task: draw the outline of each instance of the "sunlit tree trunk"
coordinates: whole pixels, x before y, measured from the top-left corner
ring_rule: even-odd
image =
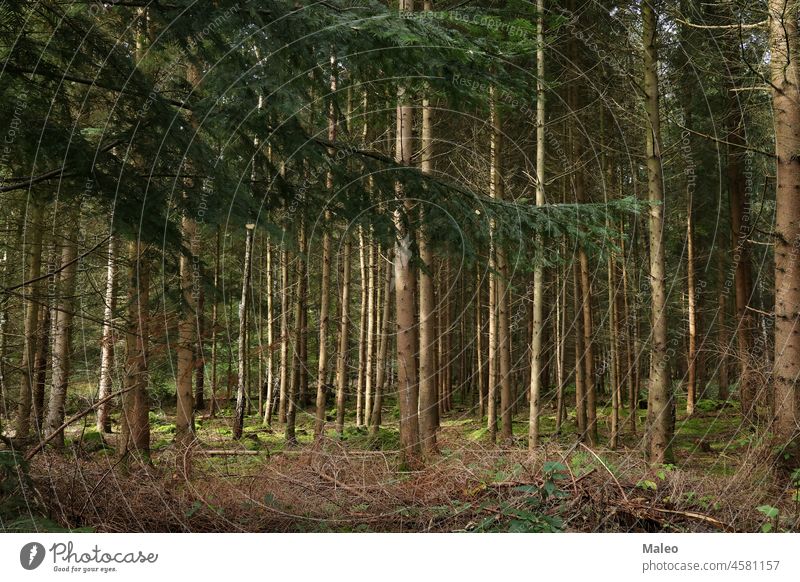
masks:
[[[113,235],[109,240],[108,255],[106,271],[106,283],[104,313],[102,330],[100,371],[98,399],[101,400],[111,394],[112,386],[112,377],[114,361],[114,335],[113,321],[116,304],[116,239]],[[111,403],[107,402],[100,405],[97,410],[96,426],[99,433],[111,433],[110,410]]]
[[[364,395],[366,384],[366,355],[367,329],[367,306],[368,300],[367,271],[368,267],[367,244],[364,237],[363,228],[359,227],[359,265],[360,283],[358,356],[356,402],[356,426],[361,427],[365,422],[366,414],[364,410]]]
[[[541,385],[543,318],[543,294],[544,272],[540,259],[534,266],[531,359],[529,406],[529,436],[528,447],[531,452],[535,451],[539,444],[539,424]],[[545,206],[545,90],[544,85],[545,67],[544,44],[544,0],[537,0],[537,83],[536,152],[536,206]],[[561,398],[559,397],[557,407],[557,423],[560,428],[560,412]],[[541,249],[542,239],[538,237],[537,245]],[[538,259],[542,258],[541,253],[537,251]],[[559,394],[561,394],[561,386],[559,380]]]
[[[687,195],[687,295],[688,320],[687,387],[687,415],[694,414],[697,397],[697,311],[695,286],[696,282],[695,267],[694,234],[692,195],[690,191]]]
[[[271,426],[273,410],[273,404],[275,397],[274,358],[273,359],[274,328],[273,319],[274,315],[273,296],[274,285],[273,280],[273,252],[271,243],[268,237],[265,246],[266,295],[266,379],[267,384],[266,397],[266,403],[263,423],[267,426]]]
[[[341,256],[342,266],[340,290],[340,309],[339,344],[337,356],[336,379],[336,405],[337,409],[336,428],[338,434],[342,435],[344,431],[345,407],[345,402],[347,386],[347,366],[349,319],[350,285],[351,269],[350,264],[351,244],[348,236],[343,244]]]
[[[438,400],[436,357],[438,348],[436,334],[436,306],[434,294],[433,267],[433,255],[427,243],[427,234],[424,229],[419,232],[418,242],[421,266],[419,274],[419,337],[420,341],[419,352],[419,397],[420,437],[423,449],[427,454],[437,451],[436,436],[439,409]],[[427,96],[423,101],[422,114],[421,169],[423,173],[430,174],[433,169],[432,111]],[[426,2],[426,10],[431,10],[430,2]]]
[[[246,402],[248,354],[247,338],[249,295],[252,260],[253,237],[254,225],[249,222],[245,227],[245,252],[244,257],[241,298],[239,305],[238,371],[238,380],[236,404],[233,428],[233,438],[237,440],[241,438],[243,432]]]
[[[281,345],[280,352],[279,389],[278,422],[282,423],[286,423],[288,380],[289,354],[289,284],[288,253],[286,249],[285,232],[284,230],[284,239],[280,254],[281,288],[280,305],[281,303],[280,328],[280,337]]]

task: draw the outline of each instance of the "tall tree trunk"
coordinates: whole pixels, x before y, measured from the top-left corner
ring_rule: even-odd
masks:
[[[296,264],[297,294],[295,301],[295,323],[297,327],[293,349],[291,380],[289,386],[289,392],[287,396],[287,416],[285,434],[286,445],[293,445],[297,443],[295,432],[297,409],[302,406],[303,385],[306,366],[306,348],[304,344],[305,338],[304,330],[306,321],[306,258],[307,253],[305,227],[301,219],[298,235],[298,259]]]
[[[377,301],[376,246],[370,237],[369,247],[368,278],[368,300],[367,311],[368,313],[365,382],[364,419],[365,426],[370,426],[374,390],[375,354],[375,348],[378,320],[376,311],[378,305]]]
[[[687,386],[687,415],[694,414],[697,397],[697,319],[695,261],[692,193],[690,190],[687,194],[687,297],[688,321]]]
[[[476,271],[475,312],[475,324],[476,366],[478,390],[478,419],[482,422],[486,412],[486,405],[487,397],[485,388],[486,384],[485,346],[483,330],[484,325],[483,322],[482,279],[480,271]]]
[[[264,412],[264,425],[271,426],[271,422],[273,411],[273,402],[275,398],[274,361],[273,355],[274,333],[273,317],[274,313],[273,300],[273,263],[272,259],[273,255],[272,246],[269,238],[267,238],[265,253],[266,291],[266,306],[267,310],[266,321],[267,346],[266,351],[267,356],[266,367],[266,380],[267,384],[266,399],[266,406]]]
[[[623,299],[623,313],[624,320],[623,329],[628,330],[624,335],[626,364],[625,369],[625,376],[628,395],[628,420],[632,435],[636,435],[636,417],[638,409],[638,393],[635,381],[635,365],[633,352],[637,342],[631,339],[631,329],[635,335],[636,326],[632,319],[629,301],[627,264],[627,256],[625,248],[625,238],[622,234],[624,228],[620,227],[622,295]]]
[[[672,461],[672,436],[674,403],[671,391],[668,366],[667,333],[666,277],[664,243],[664,204],[659,107],[659,95],[657,66],[658,60],[656,46],[657,24],[656,14],[649,3],[642,4],[645,109],[647,118],[646,137],[649,200],[650,274],[652,301],[652,337],[648,404],[647,451],[649,461],[655,465]]]
[[[773,374],[775,411],[774,433],[783,444],[795,443],[800,429],[799,393],[797,384],[800,374],[800,274],[798,270],[797,255],[800,244],[800,136],[800,51],[798,45],[798,3],[784,0],[769,0],[770,31],[770,65],[777,165],[775,244],[775,350]]]
[[[289,306],[289,294],[288,253],[285,246],[285,230],[284,232],[284,245],[281,249],[280,256],[281,282],[281,294],[280,301],[281,307],[280,326],[281,334],[280,365],[279,376],[280,380],[278,414],[278,423],[286,423],[288,380],[289,354],[288,350],[289,346],[289,316],[288,312]]]
[[[382,396],[386,375],[386,364],[390,339],[389,334],[389,323],[391,311],[392,299],[393,265],[393,259],[390,255],[386,262],[384,270],[384,291],[382,299],[383,305],[380,329],[378,339],[379,344],[376,365],[375,397],[371,414],[370,433],[373,438],[377,436],[381,425]]]
[[[248,354],[247,338],[248,320],[248,306],[251,271],[254,224],[248,223],[245,227],[246,234],[241,299],[239,305],[238,374],[237,396],[233,427],[233,437],[236,441],[241,438],[243,431],[246,401]]]
[[[210,412],[210,416],[214,418],[218,405],[217,400],[218,378],[218,369],[217,362],[218,354],[217,337],[218,315],[218,301],[220,270],[221,242],[221,230],[219,224],[216,229],[213,286],[214,293],[212,306],[211,343],[211,371],[212,393]]]
[[[418,242],[421,266],[419,273],[419,337],[420,341],[419,352],[419,399],[420,435],[423,451],[429,454],[437,451],[436,434],[438,423],[438,398],[436,360],[437,351],[436,324],[436,306],[434,292],[433,269],[433,255],[427,242],[428,234],[423,228],[419,233]],[[421,167],[422,173],[429,174],[433,171],[433,152],[432,111],[427,97],[423,98],[422,115]],[[431,10],[430,2],[426,2],[425,11]]]
[[[16,422],[16,438],[26,438],[29,434],[34,378],[34,368],[36,349],[37,326],[39,319],[40,306],[38,302],[41,287],[38,279],[41,274],[41,267],[44,205],[32,201],[27,208],[30,214],[29,226],[25,232],[25,237],[27,256],[27,281],[34,281],[21,289],[25,301],[24,316],[24,330],[22,362],[20,367],[22,379],[20,387],[18,411]]]
[[[337,408],[336,429],[339,436],[343,435],[344,430],[345,402],[347,386],[347,364],[349,320],[350,286],[351,269],[350,264],[351,244],[348,236],[344,242],[342,254],[342,263],[341,282],[339,344],[337,356],[336,381],[336,404]]]
[[[122,397],[121,432],[119,440],[118,454],[122,457],[132,454],[148,458],[150,447],[149,407],[147,392],[148,374],[149,310],[150,265],[148,259],[143,257],[144,249],[140,241],[134,240],[129,243],[128,328],[126,335],[126,364],[125,391]]]
[[[46,418],[44,424],[46,436],[53,435],[63,423],[65,415],[65,405],[69,379],[72,351],[72,326],[74,297],[76,285],[77,262],[77,243],[67,238],[63,244],[61,259],[62,270],[58,292],[59,297],[57,301],[59,310],[54,331],[52,366],[52,385]],[[55,447],[60,448],[64,446],[63,429],[50,441]]]
[[[366,414],[364,410],[364,395],[366,384],[366,353],[367,331],[367,305],[368,301],[367,272],[367,244],[364,237],[363,228],[359,226],[359,252],[360,296],[358,354],[358,362],[356,404],[356,426],[360,427],[365,423]]]
[[[582,440],[586,438],[587,423],[585,370],[582,358],[583,354],[584,337],[582,332],[583,324],[581,305],[580,279],[579,266],[577,262],[573,262],[572,276],[573,284],[574,338],[574,362],[576,393],[576,420],[579,438]]]
[[[56,310],[45,308],[41,308],[40,326],[41,332],[36,353],[35,370],[36,377],[34,386],[32,403],[36,431],[40,436],[43,432],[43,426],[45,410],[45,392],[47,376],[48,361],[50,354],[50,340],[51,314]],[[52,281],[56,280],[54,274]]]
[[[101,360],[99,384],[98,399],[102,400],[110,395],[112,391],[112,375],[114,363],[114,340],[115,336],[113,324],[114,312],[116,308],[116,238],[112,235],[109,241],[108,255],[106,272],[107,272],[104,313],[102,332]],[[99,433],[111,433],[110,411],[111,403],[106,401],[97,408],[96,426]]]
[[[728,355],[728,351],[729,341],[727,329],[727,290],[725,287],[725,261],[720,258],[718,269],[718,281],[719,285],[718,298],[717,325],[717,338],[719,358],[718,371],[718,391],[717,398],[722,401],[727,401],[729,396]]]
[[[416,353],[418,348],[416,306],[416,275],[412,260],[412,231],[405,219],[409,220],[413,205],[407,198],[402,184],[399,180],[396,184],[396,194],[398,202],[402,202],[405,212],[398,208],[393,213],[395,232],[394,259],[396,312],[397,378],[400,424],[401,465],[414,469],[419,463],[420,451],[418,409],[419,401]],[[408,103],[409,97],[405,88],[398,87],[396,119],[397,130],[396,143],[396,162],[407,166],[411,166],[412,152],[413,109]],[[399,12],[414,12],[414,0],[399,0]]]
[[[328,355],[327,342],[329,318],[330,292],[329,294],[330,282],[331,245],[330,235],[328,231],[330,215],[326,212],[322,246],[322,268],[320,294],[321,292],[320,307],[317,386],[315,416],[315,438],[320,438],[324,433],[325,415],[327,390],[326,381],[328,366]]]
[[[194,403],[193,386],[195,335],[196,301],[193,272],[193,241],[196,236],[196,223],[185,215],[182,219],[182,250],[179,261],[181,301],[178,328],[177,359],[177,374],[176,383],[177,401],[175,443],[180,447],[188,447],[194,437]]]
[[[205,407],[205,356],[204,345],[205,323],[204,311],[205,301],[205,294],[199,273],[195,273],[197,290],[195,290],[196,300],[195,342],[194,349],[194,367],[195,377],[194,400],[193,405],[195,411],[202,411]],[[196,248],[192,250],[196,257],[200,249]]]
[[[534,265],[531,359],[529,406],[529,436],[528,447],[531,452],[535,451],[539,444],[539,423],[541,384],[543,319],[543,296],[544,270],[540,259]],[[544,188],[545,172],[545,90],[544,86],[545,68],[544,45],[544,0],[537,0],[537,83],[536,152],[536,205],[540,207],[545,206],[545,192]],[[541,248],[543,238],[537,237],[537,246]],[[557,411],[557,423],[560,427],[560,407]],[[537,250],[537,258],[542,259],[541,252]],[[560,397],[557,405],[561,405]]]

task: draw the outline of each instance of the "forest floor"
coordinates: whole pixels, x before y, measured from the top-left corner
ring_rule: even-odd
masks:
[[[232,441],[230,413],[197,421],[198,446],[179,456],[171,442],[175,428],[170,415],[151,413],[152,462],[119,460],[112,449],[114,434],[103,439],[94,429],[91,416],[67,430],[68,449],[41,453],[31,462],[27,507],[44,506],[50,522],[67,529],[85,528],[106,532],[193,532],[522,531],[797,531],[800,518],[797,484],[773,468],[771,449],[759,433],[742,427],[736,402],[700,401],[696,415],[676,418],[675,464],[649,467],[642,457],[640,440],[625,426],[622,446],[612,451],[602,444],[591,449],[575,441],[574,418],[565,421],[563,435],[547,437],[540,453],[531,458],[526,449],[527,417],[514,417],[514,441],[494,446],[488,442],[485,425],[459,405],[442,419],[438,442],[440,454],[428,459],[422,471],[399,471],[397,420],[391,411],[377,438],[371,439],[365,430],[349,426],[341,439],[331,430],[315,447],[311,411],[297,415],[298,446],[285,448],[282,427],[264,428],[257,416],[248,417],[243,439]],[[601,407],[598,415],[601,443],[607,443],[610,409]],[[552,435],[555,423],[554,410],[543,418],[543,434]],[[638,411],[637,426],[640,434],[645,411]]]

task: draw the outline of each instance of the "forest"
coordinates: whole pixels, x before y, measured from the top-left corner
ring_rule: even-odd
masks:
[[[0,10],[0,532],[800,532],[800,3],[796,0],[4,0]]]

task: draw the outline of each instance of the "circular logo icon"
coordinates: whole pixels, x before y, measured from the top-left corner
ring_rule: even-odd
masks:
[[[23,546],[20,552],[20,562],[23,568],[27,570],[33,570],[41,565],[45,557],[45,549],[43,545],[37,542],[30,542]]]

